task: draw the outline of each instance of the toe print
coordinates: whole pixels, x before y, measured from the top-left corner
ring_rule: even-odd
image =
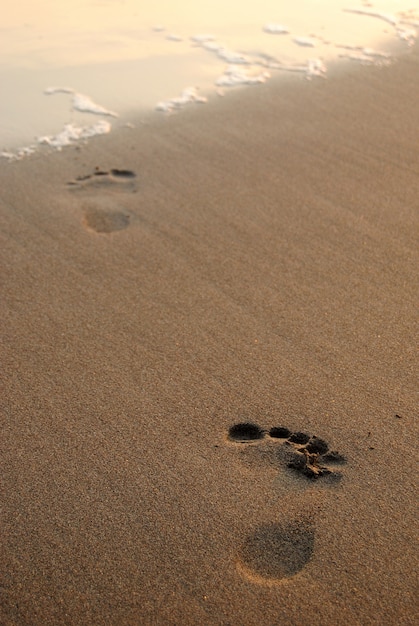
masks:
[[[326,441],[316,437],[313,437],[307,444],[305,448],[309,453],[315,453],[321,455],[323,455],[328,451],[329,447]]]
[[[250,441],[259,440],[263,438],[265,433],[258,425],[248,422],[244,423],[239,423],[232,426],[229,430],[229,439],[233,441],[242,442],[246,442]]]
[[[293,443],[300,444],[305,444],[309,442],[310,436],[303,432],[294,432],[296,433],[292,433],[288,440],[289,441]]]
[[[310,479],[317,479],[324,476],[332,475],[336,478],[340,478],[340,473],[330,466],[343,465],[346,461],[345,457],[336,451],[329,451],[329,445],[324,439],[299,431],[293,432],[285,426],[275,426],[266,431],[258,425],[250,422],[236,423],[229,428],[228,440],[236,443],[245,444],[253,442],[259,443],[265,436],[281,445],[289,447],[287,453],[283,450],[276,457],[278,465],[284,465],[290,469]]]
[[[274,427],[270,429],[269,434],[271,438],[286,439],[287,439],[291,436],[291,432],[288,428],[284,427]]]
[[[328,452],[329,446],[326,441],[315,436],[311,437],[305,435],[304,445],[300,436],[304,433],[297,433],[298,442],[293,434],[287,441],[293,444],[294,451],[293,458],[288,462],[288,467],[299,472],[310,479],[316,479],[322,476],[334,474],[337,478],[339,475],[328,466],[328,464],[341,464],[345,463],[345,458],[336,451]],[[301,445],[295,445],[296,443]]]
[[[321,465],[318,454],[309,454],[305,448],[300,452],[296,452],[294,459],[288,463],[288,467],[297,471],[310,478],[315,479],[333,472],[328,467]]]

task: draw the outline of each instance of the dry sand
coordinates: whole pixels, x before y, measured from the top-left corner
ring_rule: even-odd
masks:
[[[417,560],[415,518],[417,375],[419,128],[419,61],[417,49],[388,68],[351,68],[323,82],[279,81],[165,118],[158,117],[59,154],[0,165],[0,202],[2,281],[2,465],[3,491],[1,625],[266,625],[415,624]],[[294,446],[268,436],[244,444],[228,440],[229,427],[250,420],[266,430],[279,425],[323,438],[348,461],[315,481],[286,466]]]

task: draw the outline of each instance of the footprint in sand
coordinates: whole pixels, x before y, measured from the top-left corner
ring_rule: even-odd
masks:
[[[119,206],[121,205],[113,200],[113,192],[133,192],[137,191],[136,182],[136,174],[132,170],[120,169],[103,170],[96,168],[93,173],[80,176],[68,183],[68,189],[72,191],[84,192],[91,201],[85,205],[84,210],[83,223],[87,229],[100,233],[107,234],[127,228],[130,223],[130,213]],[[101,190],[105,195],[97,195]],[[96,196],[94,202],[92,196]]]
[[[293,432],[285,426],[275,426],[267,430],[252,422],[243,422],[232,425],[228,432],[227,439],[230,443],[257,453],[254,457],[259,461],[267,460],[271,465],[285,468],[303,480],[339,480],[342,475],[336,468],[346,462],[345,457],[336,451],[331,451],[328,444],[324,439],[299,431]],[[315,532],[313,520],[306,515],[298,519],[261,526],[248,536],[242,546],[238,556],[238,569],[240,573],[253,582],[269,585],[280,584],[298,574],[313,557]]]
[[[341,477],[341,473],[332,466],[343,465],[346,461],[345,457],[338,452],[329,450],[329,445],[325,440],[300,431],[294,432],[283,426],[274,426],[268,431],[253,423],[247,422],[245,423],[238,423],[230,427],[228,435],[228,441],[240,444],[256,443],[261,444],[262,440],[268,438],[270,445],[269,450],[270,456],[276,460],[279,466],[283,465],[307,478],[314,480],[326,476],[336,479]],[[279,444],[280,447],[271,447],[273,442]]]
[[[114,168],[109,170],[102,170],[98,167],[91,173],[76,177],[76,179],[68,182],[68,187],[73,190],[87,190],[96,187],[102,187],[125,188],[125,190],[135,191],[136,189],[135,183],[136,175],[134,171],[126,169],[118,169]]]

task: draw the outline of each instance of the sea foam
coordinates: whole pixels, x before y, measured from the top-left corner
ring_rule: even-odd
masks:
[[[187,87],[182,91],[181,95],[170,99],[165,101],[161,101],[155,106],[156,111],[164,112],[168,113],[181,108],[191,103],[197,103],[201,104],[207,102],[207,98],[198,94],[198,90],[194,87]]]
[[[44,90],[44,95],[51,95],[63,93],[64,94],[68,94],[72,96],[72,109],[80,112],[113,117],[118,117],[118,114],[94,102],[89,96],[79,93],[72,89],[67,87],[49,87]]]
[[[240,85],[253,85],[263,83],[271,76],[269,72],[265,71],[257,73],[252,73],[252,71],[236,65],[229,65],[224,71],[224,72],[215,82],[216,86],[221,87],[230,87]]]
[[[95,124],[87,126],[79,126],[70,123],[65,125],[63,129],[58,134],[40,137],[38,139],[38,143],[50,146],[59,149],[73,144],[81,140],[88,139],[95,136],[109,133],[111,130],[111,124],[105,120],[98,120]]]
[[[254,0],[247,7],[250,15],[239,13],[229,27],[223,14],[229,11],[219,0],[215,0],[205,29],[193,35],[193,24],[201,23],[201,14],[191,5],[187,18],[182,18],[180,13],[160,10],[158,1],[139,18],[136,26],[122,16],[122,21],[131,28],[131,33],[115,51],[115,59],[109,44],[109,37],[120,43],[123,30],[113,31],[113,21],[107,30],[106,49],[102,49],[107,61],[117,61],[118,50],[132,50],[138,63],[138,81],[133,80],[124,96],[112,82],[112,69],[109,78],[109,102],[126,101],[126,110],[136,108],[172,113],[190,105],[204,103],[227,88],[261,84],[281,72],[295,72],[308,79],[325,78],[329,61],[340,58],[365,64],[388,64],[392,57],[386,50],[386,44],[396,38],[409,47],[416,41],[419,24],[418,10],[408,7],[409,0],[382,0],[372,4],[364,1],[360,7],[346,7],[343,0],[318,2],[314,11],[309,10],[309,0],[300,0],[307,11],[298,11],[298,0],[294,0],[292,10],[283,3],[278,14],[278,4],[272,0],[269,10],[270,16],[261,12],[261,6]],[[9,159],[19,159],[31,154],[42,144],[58,149],[110,131],[111,126],[107,119],[118,117],[119,113],[98,103],[90,96],[68,86],[45,88],[45,96],[62,94],[69,99],[70,120],[56,108],[58,132],[42,135],[37,142],[18,149],[5,149],[0,156]],[[373,23],[379,21],[386,25],[380,36],[383,42],[383,52],[369,47],[373,39],[363,41],[361,34],[368,31],[369,20],[371,33],[377,33]],[[65,68],[72,66],[72,58],[61,64],[52,57],[45,64],[47,70],[53,65],[64,68],[60,79],[64,83],[73,81],[74,72],[66,73]],[[334,40],[334,23],[340,28],[347,23],[349,30],[343,30],[349,41],[341,42]],[[63,30],[56,50],[74,50],[75,42],[67,40]],[[88,125],[78,119],[78,114],[100,116],[98,122]],[[81,63],[92,75],[92,85],[97,79],[96,64],[88,70],[89,60],[82,58]],[[9,45],[21,45],[11,31],[6,29]],[[12,122],[4,121],[4,128],[20,126],[18,119],[13,118]],[[45,42],[45,50],[53,54],[52,40]],[[100,39],[91,41],[93,49],[105,43]],[[131,5],[137,11],[136,0],[125,0],[124,5]],[[169,90],[180,95],[166,99]],[[30,101],[30,95],[25,92],[22,99]],[[41,8],[49,0],[39,0]],[[364,23],[358,30],[358,17]],[[143,25],[149,13],[148,27]],[[180,89],[188,83],[196,86]],[[41,126],[37,134],[46,132]],[[79,0],[82,5],[90,0]],[[152,71],[147,65],[152,61]],[[8,90],[2,95],[7,99]],[[118,20],[122,14],[118,8]],[[33,49],[34,59],[38,53]],[[119,93],[116,101],[114,91]]]
[[[281,24],[272,23],[268,23],[263,26],[263,28],[264,32],[277,35],[280,34],[287,34],[291,31],[285,26]]]

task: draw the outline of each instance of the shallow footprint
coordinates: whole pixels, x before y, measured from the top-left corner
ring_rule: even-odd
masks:
[[[312,558],[314,550],[314,524],[310,518],[302,518],[286,522],[264,525],[256,529],[243,543],[239,556],[237,565],[239,572],[253,582],[270,585],[280,583],[287,579],[291,578],[300,572]]]
[[[93,173],[78,176],[75,180],[68,182],[68,188],[71,190],[83,190],[87,191],[92,188],[105,187],[127,191],[136,191],[135,180],[137,176],[135,172],[131,170],[114,168],[110,170],[103,170],[96,168]]]
[[[87,208],[84,214],[84,223],[87,228],[98,233],[110,234],[109,233],[122,230],[128,227],[130,222],[130,215],[125,212],[117,210],[103,210],[95,208]]]

